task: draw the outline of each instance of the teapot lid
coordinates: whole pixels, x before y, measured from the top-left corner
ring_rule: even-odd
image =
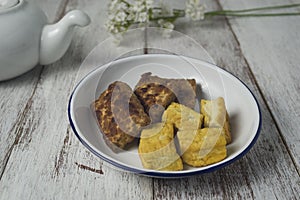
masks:
[[[3,9],[7,9],[13,7],[19,3],[19,0],[0,0],[0,10]]]

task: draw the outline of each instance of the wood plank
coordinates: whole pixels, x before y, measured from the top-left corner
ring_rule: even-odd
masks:
[[[241,19],[234,18],[229,20],[231,26],[240,44],[242,51],[254,74],[268,105],[277,124],[280,129],[281,135],[293,157],[294,162],[298,168],[298,174],[300,171],[300,148],[299,144],[300,140],[299,131],[300,133],[299,115],[300,111],[299,76],[300,70],[298,53],[300,49],[299,29],[300,31],[299,16],[290,16],[286,17],[247,18]],[[220,1],[224,9],[231,8],[229,9],[250,8],[264,6],[288,4],[289,3],[299,3],[299,1],[290,1],[278,0],[270,2],[262,2],[258,0],[250,1],[242,1],[237,5],[235,1],[229,0],[225,2]],[[299,8],[290,10],[299,12]]]
[[[7,161],[9,157],[14,144],[19,142],[21,136],[20,132],[25,131],[22,126],[24,118],[26,114],[30,110],[32,102],[32,96],[36,89],[36,87],[42,68],[41,66],[37,66],[36,68],[19,77],[8,81],[4,81],[0,82],[0,94],[1,92],[0,101],[0,122],[1,120],[0,127],[0,179]],[[55,19],[55,15],[58,10],[58,6],[62,0],[51,1],[49,0],[44,2],[36,2],[40,6],[44,8],[43,9],[49,17],[49,21],[53,21]],[[34,2],[36,1],[31,0],[28,2]]]
[[[85,1],[70,1],[66,9],[80,7],[92,16],[93,24],[87,29],[77,29],[74,41],[71,48],[63,59],[51,66],[44,69],[39,78],[32,80],[33,88],[27,92],[23,83],[35,76],[29,75],[22,76],[25,81],[19,82],[21,88],[18,94],[26,100],[17,108],[8,108],[16,102],[1,104],[0,109],[5,110],[7,118],[13,120],[19,118],[11,134],[19,136],[12,138],[11,144],[15,142],[9,159],[0,183],[0,199],[35,199],[46,198],[69,199],[91,199],[95,198],[108,199],[193,199],[199,198],[234,199],[256,198],[261,199],[295,199],[299,193],[299,177],[292,162],[271,116],[261,96],[247,62],[248,58],[243,55],[244,47],[239,45],[225,19],[221,18],[192,23],[184,21],[178,22],[176,29],[194,38],[205,47],[219,65],[229,70],[246,82],[254,92],[262,106],[263,124],[261,135],[256,145],[244,158],[229,166],[216,172],[195,177],[177,180],[154,180],[154,189],[152,185],[152,179],[122,172],[96,158],[80,144],[68,126],[66,110],[68,98],[77,80],[89,70],[79,70],[79,66],[85,57],[96,44],[108,36],[102,26],[106,7],[102,2],[96,1],[92,3]],[[13,94],[15,88],[9,84],[2,88],[7,96]],[[208,9],[219,9],[218,5],[213,2],[207,2]],[[112,52],[104,56],[103,60],[111,58],[109,54],[123,56],[118,53]],[[9,114],[20,110],[27,112],[21,112],[22,118],[17,114]],[[11,96],[0,101],[4,102],[11,99],[16,99]],[[0,147],[6,143],[1,136]],[[173,46],[175,50],[178,45],[186,45],[179,42]],[[40,74],[39,68],[31,73]],[[90,69],[96,66],[92,65]]]
[[[205,47],[209,53],[219,66],[229,71],[238,77],[246,83],[254,93],[257,98],[262,110],[262,118],[263,124],[260,136],[257,142],[247,155],[238,161],[222,169],[216,171],[212,173],[179,180],[154,180],[154,195],[155,199],[197,199],[199,196],[202,199],[296,199],[300,191],[299,182],[299,176],[291,158],[271,115],[260,93],[255,80],[241,49],[226,19],[222,17],[219,17],[198,22],[192,22],[184,20],[178,21],[176,30],[188,35]],[[176,52],[182,52],[186,51],[185,55],[192,55],[193,53],[185,43],[180,43],[180,39],[176,38],[168,45]],[[148,46],[167,46],[167,44],[160,44],[167,42],[156,39],[159,37],[155,36],[148,36]],[[214,2],[210,1],[206,1],[207,9],[214,10],[221,8]]]
[[[82,29],[77,29],[70,49],[64,57],[56,63],[44,69],[42,73],[35,92],[32,98],[32,103],[22,122],[23,129],[19,131],[23,142],[18,142],[14,147],[9,159],[4,173],[0,182],[0,199],[42,199],[46,198],[69,199],[92,199],[96,198],[105,199],[147,199],[151,198],[153,192],[151,179],[120,171],[108,164],[104,163],[87,150],[78,140],[71,130],[69,124],[67,116],[67,111],[68,99],[78,79],[84,75],[88,70],[81,69],[80,65],[84,59],[97,44],[109,36],[102,26],[106,17],[106,5],[108,1],[75,1],[70,1],[65,9],[81,8],[92,17],[92,23],[89,27]],[[100,62],[113,56],[120,57],[127,53],[132,54],[142,53],[144,43],[142,37],[140,41],[137,37],[132,45],[140,48],[133,52],[127,52],[132,50],[129,44],[124,44],[118,48],[118,52],[110,52],[109,55],[98,55]],[[92,60],[90,64],[90,69],[100,64]]]

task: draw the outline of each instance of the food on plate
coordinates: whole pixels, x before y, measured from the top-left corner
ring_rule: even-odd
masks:
[[[92,107],[95,111],[99,126],[105,140],[108,145],[112,150],[117,151],[118,147],[123,149],[130,143],[138,136],[140,132],[142,127],[148,125],[150,122],[150,118],[145,112],[143,107],[138,99],[129,86],[123,82],[117,81],[109,85],[109,86],[99,97],[93,104]]]
[[[204,129],[192,130],[183,130],[177,132],[177,136],[180,148],[181,155],[183,162],[195,167],[200,167],[215,163],[220,161],[226,158],[227,153],[226,148],[226,142],[225,135],[222,128],[202,128]]]
[[[178,103],[173,102],[164,112],[162,117],[162,121],[169,123],[174,124],[177,129],[180,130],[196,130],[201,128],[203,120],[203,115],[199,113],[188,107]]]
[[[176,97],[176,102],[186,106],[190,108],[194,109],[196,102],[196,87],[197,87],[195,79],[170,79],[170,82],[168,83],[168,87],[173,91]]]
[[[144,168],[155,170],[168,171],[172,171],[183,170],[183,163],[195,167],[199,167],[206,166],[220,161],[227,157],[226,145],[231,142],[231,137],[229,119],[224,100],[222,97],[212,100],[201,99],[200,113],[194,110],[196,99],[196,83],[194,79],[170,79],[153,76],[150,72],[142,75],[139,81],[135,87],[134,92],[126,83],[119,81],[112,83],[99,97],[92,105],[96,115],[100,129],[106,142],[111,149],[116,152],[120,149],[124,149],[128,144],[132,143],[134,139],[139,137],[138,153]]]
[[[172,125],[167,123],[158,123],[150,125],[141,132],[140,141],[138,149],[138,152],[144,168],[156,170],[167,171],[175,171],[182,170],[183,166],[182,161],[179,155],[177,154],[176,149],[174,142],[174,129]]]
[[[140,79],[135,88],[135,93],[145,108],[146,112],[149,114],[151,119],[153,123],[157,122],[161,120],[161,116],[166,107],[172,102],[176,101],[191,108],[194,108],[196,100],[196,81],[193,79],[169,79],[151,75],[150,72],[142,75]]]
[[[204,127],[210,127],[223,128],[225,132],[225,136],[226,138],[227,144],[231,143],[231,137],[229,119],[228,113],[227,113],[224,100],[221,96],[219,98],[212,100],[206,100],[202,99],[201,102],[201,112],[204,116]]]
[[[163,85],[156,83],[147,83],[149,84],[145,84],[141,85],[135,89],[135,93],[140,100],[145,109],[145,110],[149,115],[153,123],[158,122],[161,120],[161,116],[166,107],[172,102],[175,101],[176,98],[173,92],[168,88]]]

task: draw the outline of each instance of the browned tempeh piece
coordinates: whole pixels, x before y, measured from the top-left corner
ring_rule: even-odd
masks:
[[[95,111],[96,115],[101,131],[106,142],[111,148],[111,149],[115,151],[119,148],[123,148],[134,140],[134,138],[138,136],[141,130],[141,127],[148,125],[150,123],[150,119],[144,111],[144,109],[140,102],[129,86],[125,83],[117,81],[109,85],[108,89],[103,92],[100,96],[93,104],[93,108]]]
[[[195,105],[196,101],[196,81],[193,79],[171,79],[163,78],[156,76],[152,76],[150,72],[149,72],[142,75],[140,79],[135,88],[135,93],[145,108],[146,112],[150,115],[152,122],[157,122],[161,120],[161,116],[163,112],[170,103],[174,102],[174,101],[184,105],[193,109]]]

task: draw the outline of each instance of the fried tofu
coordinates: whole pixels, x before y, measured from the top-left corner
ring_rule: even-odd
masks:
[[[176,149],[174,142],[174,132],[172,124],[157,123],[151,125],[146,128],[141,132],[140,141],[138,149],[139,155],[142,162],[144,168],[163,171],[175,171],[182,170],[183,166],[182,161],[179,155],[177,154]]]
[[[227,153],[226,146],[226,142],[225,135],[223,132],[224,130],[220,128],[202,128],[204,129],[192,130],[185,130],[177,132],[177,136],[180,148],[180,154],[184,163],[196,167],[200,167],[209,165],[220,161],[226,158]]]
[[[231,143],[231,137],[229,119],[228,113],[227,113],[224,100],[222,97],[220,97],[214,100],[206,100],[202,99],[201,102],[201,112],[204,116],[204,127],[207,127],[223,128],[225,133],[227,144]]]
[[[162,121],[169,123],[174,124],[177,129],[180,130],[196,130],[200,128],[201,128],[203,120],[203,116],[190,108],[180,104],[176,103],[172,103],[165,111],[162,117]]]
[[[146,112],[149,114],[151,119],[153,123],[159,122],[161,120],[161,116],[166,107],[170,105],[171,102],[178,102],[191,108],[195,108],[196,98],[196,81],[193,79],[169,79],[163,78],[156,76],[152,76],[150,72],[142,75],[140,79],[135,88],[135,93],[145,108]]]
[[[142,127],[148,125],[150,122],[150,118],[144,111],[143,107],[136,96],[133,92],[131,88],[125,83],[117,81],[109,85],[108,89],[103,92],[96,101],[92,104],[92,108],[95,112],[98,122],[101,131],[104,139],[110,148],[115,152],[119,150],[118,148],[124,149],[127,145],[133,141],[135,137],[138,137],[140,133]]]

